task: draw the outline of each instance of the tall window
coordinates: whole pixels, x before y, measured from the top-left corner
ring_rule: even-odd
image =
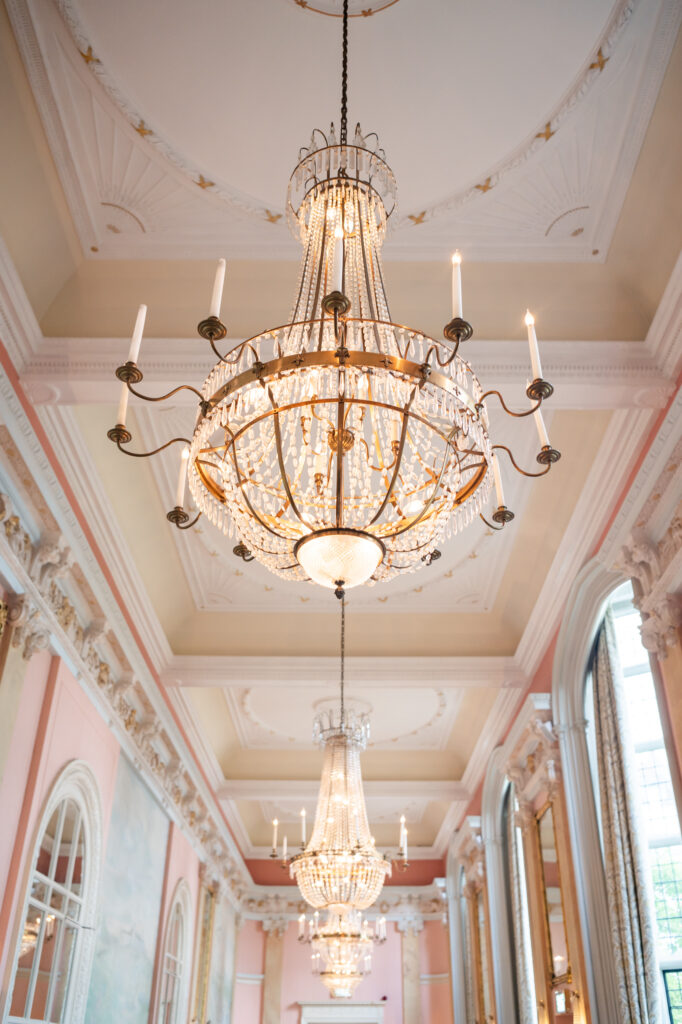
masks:
[[[181,1017],[181,1006],[186,966],[184,962],[185,936],[185,923],[182,903],[180,899],[176,898],[169,917],[162,968],[161,993],[158,1018],[159,1024],[179,1024]]]
[[[654,903],[658,953],[664,992],[663,1006],[667,1006],[670,1024],[682,1024],[682,838],[655,690],[647,653],[642,645],[639,631],[640,617],[633,604],[630,583],[615,590],[610,602],[615,627],[617,648],[623,683],[623,693],[629,731],[631,765],[636,786],[641,830],[646,839]]]
[[[56,805],[43,832],[35,855],[13,983],[9,1013],[6,1019],[11,1024],[40,1021],[60,1024],[74,1019],[69,1015],[69,989],[73,966],[79,952],[84,914],[83,892],[86,881],[88,853],[81,807],[75,799],[65,798]]]

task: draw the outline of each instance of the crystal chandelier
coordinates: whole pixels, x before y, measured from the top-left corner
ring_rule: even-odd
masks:
[[[295,880],[305,901],[316,910],[339,916],[369,908],[378,898],[385,880],[392,872],[392,861],[377,850],[369,827],[362,784],[360,754],[369,739],[369,720],[345,705],[345,597],[341,598],[341,616],[340,705],[338,711],[323,712],[314,721],[314,738],[325,751],[314,825],[310,837],[306,836],[305,813],[302,812],[301,852],[287,857],[287,836],[282,844],[281,863]],[[398,864],[402,870],[409,868],[405,816],[400,820],[400,848]],[[272,859],[280,858],[278,846],[278,820],[273,821]]]
[[[360,754],[369,739],[369,722],[366,714],[359,715],[345,706],[345,598],[341,599],[340,703],[338,712],[330,711],[317,716],[314,723],[314,738],[325,751],[314,825],[309,840],[302,834],[302,850],[287,861],[283,858],[305,901],[314,908],[338,915],[367,909],[377,900],[386,878],[391,875],[391,860],[377,851],[369,827],[362,784]],[[276,832],[273,838],[273,854],[277,856]],[[403,861],[407,862],[407,850],[405,842]]]
[[[343,915],[329,914],[324,924],[319,924],[319,911],[306,921],[305,914],[299,918],[299,942],[308,943],[312,946],[312,963],[314,973],[318,974],[333,998],[350,998],[361,980],[371,971],[373,946],[386,941],[386,920],[382,917],[373,925],[363,919],[359,912],[351,911]]]
[[[199,390],[185,383],[157,399],[136,390],[143,374],[137,365],[146,307],[141,307],[127,362],[115,372],[123,384],[117,423],[107,434],[126,454],[145,457],[176,443],[184,445],[176,501],[167,518],[181,529],[192,527],[201,514],[238,542],[234,552],[256,559],[286,580],[308,580],[337,589],[386,580],[429,564],[439,553],[437,544],[479,516],[498,530],[514,517],[505,504],[498,454],[504,452],[515,469],[527,476],[543,476],[561,455],[550,444],[539,407],[554,389],[543,379],[533,318],[527,317],[533,377],[525,390],[531,405],[513,413],[497,391],[484,391],[474,370],[458,351],[473,333],[462,313],[461,257],[453,256],[452,316],[440,341],[392,321],[385,291],[380,254],[389,219],[395,210],[396,183],[375,134],[364,135],[358,124],[351,143],[347,131],[347,71],[348,1],[344,0],[341,120],[339,133],[314,131],[308,146],[302,149],[289,184],[286,214],[304,249],[291,321],[220,352],[217,345],[227,334],[220,313],[226,261],[219,262],[209,316],[197,326],[219,360]],[[199,404],[192,438],[174,438],[153,452],[135,453],[126,448],[132,438],[125,421],[129,394],[152,401],[170,399],[183,388],[195,392]],[[507,445],[490,441],[487,400],[494,395],[511,416],[535,415],[540,439],[539,472],[523,471]],[[482,514],[495,481],[495,501],[491,524]],[[185,507],[186,481],[198,514],[192,521]]]

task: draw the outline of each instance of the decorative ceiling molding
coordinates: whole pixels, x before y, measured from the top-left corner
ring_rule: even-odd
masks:
[[[443,688],[452,687],[516,688],[525,685],[526,679],[513,658],[497,657],[364,657],[346,656],[346,683],[351,687],[438,687]],[[166,687],[199,687],[272,686],[274,678],[281,684],[336,686],[338,682],[338,657],[309,658],[305,657],[223,656],[176,656],[170,660],[162,675]]]
[[[668,61],[682,13],[675,0],[644,4],[636,0],[616,0],[599,39],[563,98],[515,150],[457,193],[405,216],[392,230],[387,251],[392,259],[438,259],[451,249],[453,234],[472,260],[604,260]],[[85,252],[121,258],[225,255],[244,258],[292,258],[297,245],[286,233],[282,214],[187,161],[123,95],[80,27],[72,0],[59,0],[63,18],[49,0],[8,0],[8,8],[54,157]]]
[[[660,366],[653,343],[566,340],[546,343],[543,349],[543,370],[556,386],[551,401],[552,409],[630,408],[658,408],[665,404],[673,386],[665,367]],[[38,340],[23,359],[22,383],[36,404],[43,405],[107,402],[115,406],[119,385],[112,371],[124,360],[128,345],[128,339],[42,338],[38,332]],[[181,380],[199,380],[208,375],[214,363],[209,354],[197,349],[197,340],[149,338],[144,343],[144,388],[150,392]],[[466,347],[466,357],[476,365],[478,375],[488,388],[516,388],[521,405],[525,400],[518,383],[528,375],[528,344],[521,341],[470,341]],[[177,396],[177,406],[196,405],[196,399],[184,392]],[[670,361],[669,332],[665,332],[666,351],[661,355]]]
[[[299,780],[276,778],[267,779],[228,779],[218,788],[217,795],[219,800],[245,800],[260,801],[272,799],[283,799],[296,802],[316,800],[319,790],[319,779]],[[367,799],[389,799],[402,798],[409,800],[417,797],[425,801],[451,801],[457,799],[468,799],[470,795],[464,784],[453,780],[363,780],[363,789]]]
[[[420,224],[439,215],[459,208],[496,187],[507,174],[520,166],[557,133],[565,121],[604,71],[614,52],[616,45],[639,0],[617,0],[601,36],[571,85],[556,107],[543,119],[523,142],[500,162],[479,175],[479,181],[425,210],[418,218],[408,215],[404,219]],[[192,165],[154,128],[150,119],[134,107],[96,54],[71,0],[58,0],[58,6],[76,44],[90,71],[100,82],[128,122],[147,143],[156,147],[194,183],[206,188],[229,204],[245,212],[263,217],[265,211],[262,205],[220,182],[211,181],[209,172]]]

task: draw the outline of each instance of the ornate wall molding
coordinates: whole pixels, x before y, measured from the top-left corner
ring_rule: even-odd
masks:
[[[78,586],[72,571],[74,566],[69,550],[58,537],[48,533],[33,540],[7,494],[0,494],[0,557],[22,589],[9,603],[8,620],[13,627],[12,642],[26,660],[55,641],[73,670],[86,683],[96,705],[104,711],[136,765],[152,782],[166,809],[189,836],[213,879],[224,884],[233,902],[237,904],[251,881],[237,851],[226,841],[224,826],[203,798],[194,782],[184,753],[176,747],[171,736],[154,712],[143,686],[132,672],[121,668],[107,640],[103,617],[88,618],[78,610]]]
[[[678,580],[682,572],[682,501],[675,509],[671,521],[660,540],[650,540],[646,530],[640,526],[634,529],[627,544],[623,546],[618,566],[632,579],[635,605],[642,616],[641,635],[645,648],[662,659],[666,658],[669,648],[679,643],[679,628],[682,623],[682,603],[678,594],[667,593],[667,585]]]

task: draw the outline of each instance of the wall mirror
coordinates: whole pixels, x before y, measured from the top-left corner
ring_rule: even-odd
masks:
[[[562,882],[553,809],[549,802],[538,814],[536,818],[543,886],[550,981],[553,986],[571,982],[571,974],[564,907]]]
[[[488,960],[488,950],[486,930],[485,907],[483,892],[479,889],[476,899],[476,907],[480,964],[480,983],[483,1015],[486,1022],[493,1019],[492,1012],[491,986],[490,970]]]

